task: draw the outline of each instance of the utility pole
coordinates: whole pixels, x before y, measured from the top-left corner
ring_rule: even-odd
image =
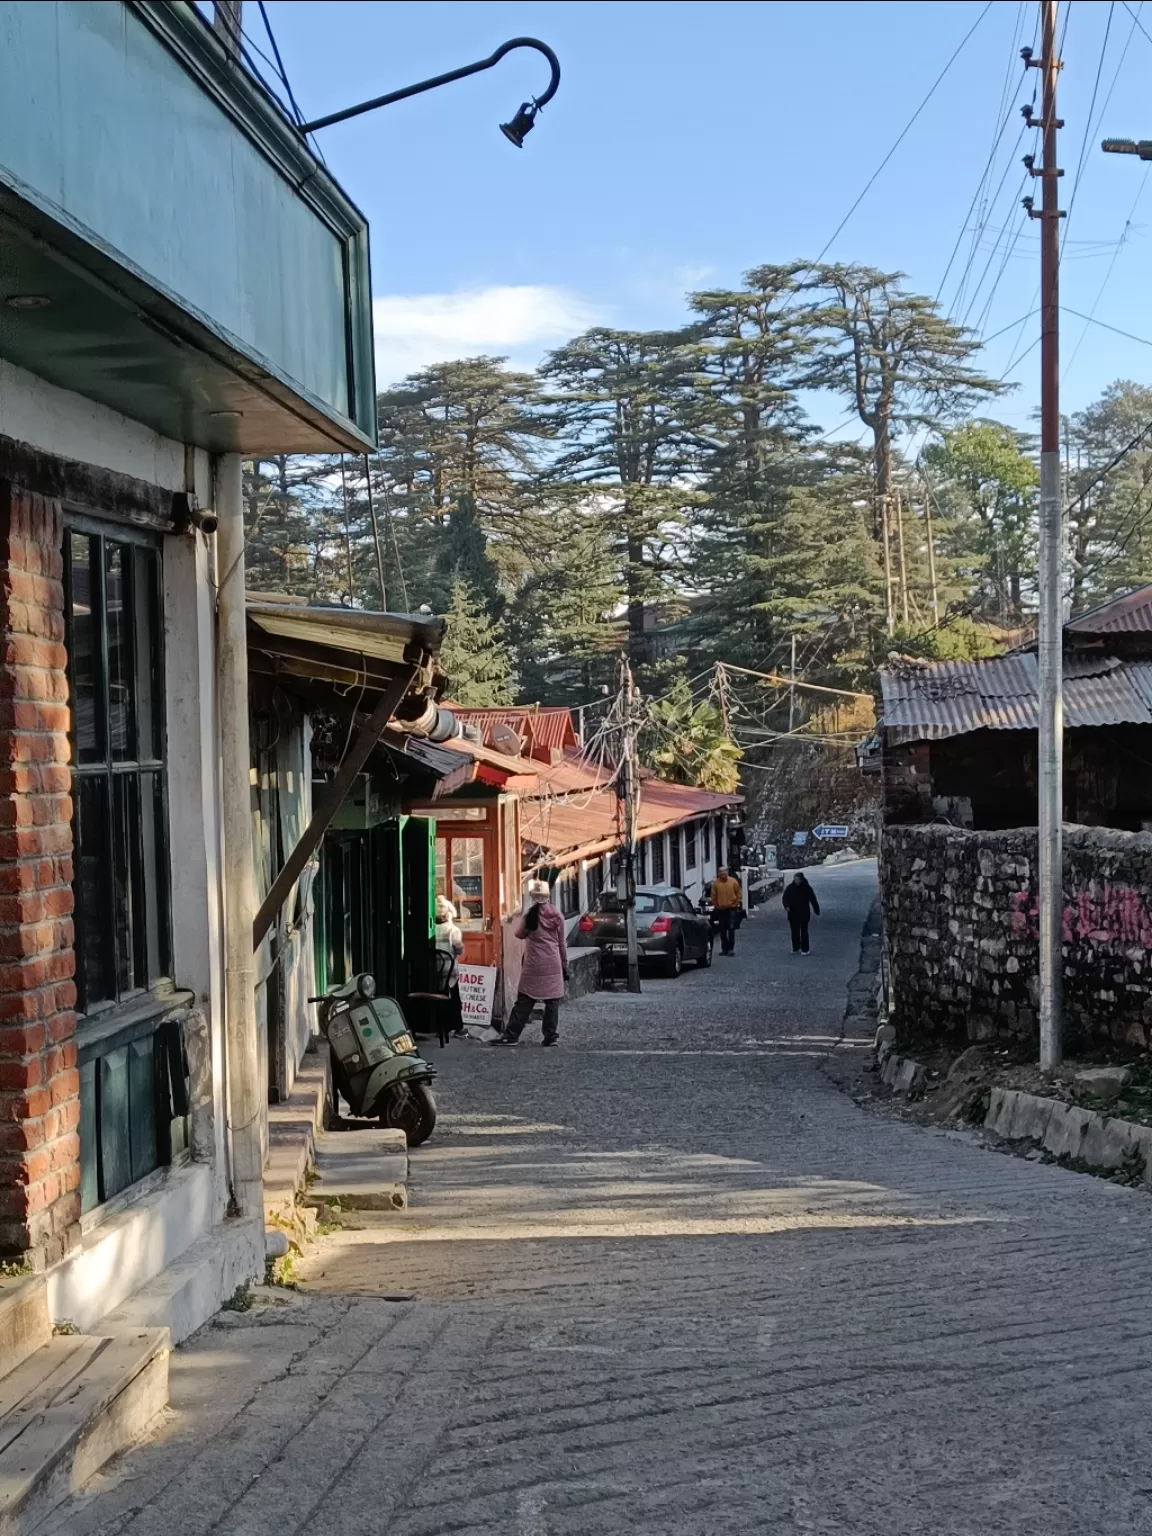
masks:
[[[796,636],[794,632],[791,636],[790,667],[789,705],[789,733],[793,732],[795,719],[796,669]]]
[[[1040,1067],[1049,1073],[1062,1062],[1062,922],[1063,900],[1062,817],[1063,790],[1062,551],[1061,426],[1059,404],[1059,246],[1060,218],[1057,155],[1057,83],[1061,62],[1056,56],[1058,0],[1041,0],[1042,56],[1035,60],[1030,49],[1021,50],[1026,66],[1042,69],[1043,119],[1037,124],[1028,110],[1025,119],[1042,132],[1042,170],[1036,171],[1033,156],[1024,157],[1027,169],[1042,182],[1042,211],[1037,215],[1031,197],[1024,201],[1030,217],[1041,219],[1041,454],[1040,469],[1038,658],[1039,666],[1039,733],[1038,860]]]
[[[931,489],[926,479],[924,485],[924,501],[931,599],[933,629],[939,629],[939,609],[931,497]]]
[[[890,522],[889,501],[887,495],[881,494],[881,524],[884,560],[886,603],[886,624],[887,632],[891,637],[895,628],[895,619],[893,597],[893,577],[891,557]]]
[[[895,496],[897,531],[897,542],[899,563],[902,621],[906,628],[909,623],[909,594],[905,551],[903,505],[900,492],[896,491]]]
[[[627,991],[637,994],[641,992],[635,905],[635,864],[639,785],[637,742],[639,723],[633,676],[630,664],[625,657],[621,663],[622,670],[621,689],[623,721],[622,757],[619,771],[625,822],[625,888],[624,892],[627,957]]]

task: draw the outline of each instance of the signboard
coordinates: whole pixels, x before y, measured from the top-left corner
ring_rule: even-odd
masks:
[[[846,839],[848,835],[848,825],[834,825],[822,824],[813,829],[813,836],[821,840]]]
[[[792,839],[792,846],[797,847],[801,847],[805,846],[808,840],[808,832],[804,830],[798,830],[793,832]]]
[[[778,866],[778,853],[776,844],[766,845],[765,854],[765,863],[767,868],[775,870]]]
[[[480,899],[482,895],[483,875],[465,875],[459,874],[453,876],[453,883],[462,896],[468,899]]]
[[[491,1023],[496,975],[496,967],[468,965],[458,961],[457,973],[464,1027],[473,1026],[485,1030]]]

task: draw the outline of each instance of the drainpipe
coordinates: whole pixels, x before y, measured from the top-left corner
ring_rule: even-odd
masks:
[[[227,453],[216,460],[216,512],[219,520],[216,538],[217,602],[217,677],[221,746],[221,786],[225,878],[224,907],[227,1119],[231,1154],[231,1183],[234,1202],[241,1216],[263,1218],[263,1099],[259,1080],[252,940],[254,896],[245,591],[245,572],[241,458]]]

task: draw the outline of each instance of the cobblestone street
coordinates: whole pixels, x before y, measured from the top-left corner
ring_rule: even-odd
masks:
[[[225,1317],[174,1356],[169,1422],[43,1529],[72,1536],[365,1536],[562,1536],[838,1533],[856,1536],[1100,1536],[1152,1531],[1152,1331],[1148,1294],[1152,1205],[1145,1194],[984,1150],[969,1141],[865,1114],[827,1075],[874,890],[875,864],[867,862],[812,874],[824,914],[813,925],[813,956],[792,957],[778,900],[742,928],[735,956],[674,981],[645,979],[643,995],[600,994],[564,1009],[561,1050],[541,1052],[537,1024],[516,1051],[455,1044],[438,1058],[442,1129],[412,1160],[411,1207],[318,1242],[303,1265],[304,1290],[281,1306]]]

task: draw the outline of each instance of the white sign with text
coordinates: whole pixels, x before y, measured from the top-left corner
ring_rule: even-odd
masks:
[[[457,972],[463,1020],[465,1027],[474,1026],[484,1029],[491,1024],[497,968],[458,963]]]

